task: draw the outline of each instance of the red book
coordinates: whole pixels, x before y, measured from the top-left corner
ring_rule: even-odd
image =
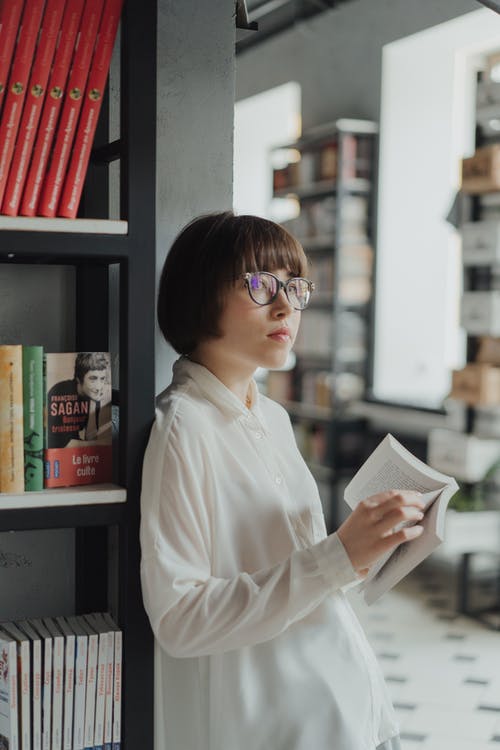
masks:
[[[29,76],[43,12],[44,0],[26,0],[17,45],[15,51],[9,79],[8,90],[5,98],[0,125],[0,205],[3,198],[22,112]]]
[[[2,207],[2,213],[13,216],[17,215],[40,117],[55,49],[64,9],[63,3],[59,0],[47,0],[37,48],[35,55],[14,154],[8,179]]]
[[[104,0],[86,0],[80,26],[79,35],[68,82],[67,91],[64,101],[61,116],[57,128],[51,162],[44,180],[37,214],[53,218],[56,214],[74,138],[79,114],[82,106],[83,97],[95,44],[103,7]]]
[[[19,28],[19,23],[24,2],[24,0],[3,0],[0,4],[0,111],[7,83],[9,71],[12,60],[12,55]]]
[[[121,12],[124,0],[106,0],[86,89],[86,94],[79,121],[71,160],[65,181],[57,216],[72,218],[76,217],[85,178],[109,69]]]
[[[43,183],[43,179],[47,166],[67,80],[71,61],[75,47],[83,8],[84,0],[68,0],[64,3],[65,8],[55,57],[47,88],[48,94],[44,102],[38,131],[35,138],[32,159],[28,171],[23,194],[20,213],[26,216],[35,216]]]

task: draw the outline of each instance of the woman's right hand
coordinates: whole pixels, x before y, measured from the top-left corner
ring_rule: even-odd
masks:
[[[369,569],[378,559],[401,543],[419,537],[424,528],[417,524],[401,528],[401,524],[409,522],[413,524],[423,518],[424,505],[419,492],[391,490],[374,495],[359,502],[345,522],[339,528],[337,533],[348,554],[352,565],[358,574],[365,575]]]

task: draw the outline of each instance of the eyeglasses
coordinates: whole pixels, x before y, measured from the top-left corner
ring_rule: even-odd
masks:
[[[302,277],[297,277],[291,278],[285,282],[281,281],[278,277],[271,273],[267,272],[248,272],[242,275],[251,298],[258,305],[263,306],[271,304],[277,297],[281,289],[283,289],[292,308],[296,310],[304,310],[309,303],[311,294],[314,289],[314,283]]]

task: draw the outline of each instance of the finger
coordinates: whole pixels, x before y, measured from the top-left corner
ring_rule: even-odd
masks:
[[[393,491],[384,498],[379,501],[375,501],[371,506],[373,509],[373,515],[380,520],[383,515],[396,508],[411,506],[421,509],[425,507],[421,499],[421,493],[411,492],[404,491],[404,492]],[[371,500],[375,500],[375,496]]]
[[[415,525],[408,527],[406,527],[392,534],[388,534],[381,539],[379,544],[380,550],[380,555],[388,551],[402,543],[410,541],[419,537],[423,532],[423,527],[419,525]]]
[[[402,523],[417,521],[423,520],[424,513],[413,506],[401,506],[383,515],[376,525],[382,532],[397,526]]]

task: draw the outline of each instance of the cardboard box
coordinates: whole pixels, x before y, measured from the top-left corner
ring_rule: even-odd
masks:
[[[469,334],[483,336],[490,336],[495,337],[500,336],[500,291],[492,290],[494,291],[473,291],[465,292],[462,297],[461,314],[461,324]]]
[[[467,404],[472,406],[487,405],[500,405],[500,369],[487,364],[473,363],[467,365],[461,370],[456,370],[452,372],[452,389],[450,395],[451,398],[460,400]]]
[[[454,477],[459,481],[470,482],[480,482],[494,463],[500,459],[500,441],[495,439],[483,439],[473,435],[439,428],[429,431],[427,460],[432,467]]]
[[[477,362],[492,364],[493,365],[500,366],[500,338],[499,338],[485,336],[480,338],[478,352],[476,358]]]
[[[500,221],[493,220],[464,223],[461,228],[462,242],[462,257],[464,265],[488,265],[500,262]]]
[[[500,144],[496,143],[477,149],[472,157],[462,159],[462,182],[461,189],[463,193],[476,194],[485,193],[500,190]]]

